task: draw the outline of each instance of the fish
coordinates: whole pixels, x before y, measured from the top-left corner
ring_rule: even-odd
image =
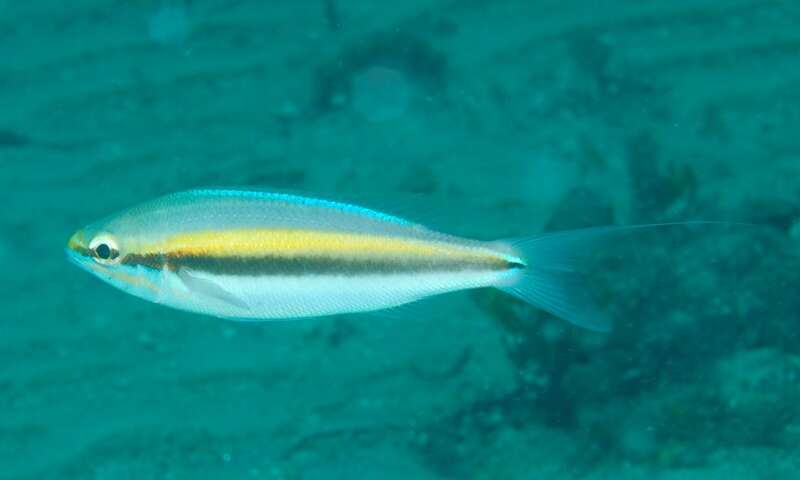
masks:
[[[160,197],[98,221],[76,231],[69,239],[65,250],[70,261],[109,284],[136,297],[181,310],[233,320],[258,321],[301,318],[387,310],[450,292],[482,288],[496,288],[576,325],[596,331],[609,331],[612,319],[590,297],[584,276],[575,266],[600,240],[612,238],[618,233],[650,226],[611,226],[490,241],[468,239],[442,233],[414,221],[353,204],[301,195],[242,189],[194,189]]]

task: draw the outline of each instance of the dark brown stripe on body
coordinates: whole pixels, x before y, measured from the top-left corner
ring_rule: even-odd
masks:
[[[500,260],[492,261],[435,260],[393,258],[357,259],[349,259],[320,256],[314,257],[212,257],[188,256],[174,259],[176,268],[184,267],[213,274],[255,276],[261,275],[288,276],[317,275],[340,275],[349,276],[375,274],[398,274],[418,272],[432,273],[437,272],[457,272],[471,270],[482,270],[501,271],[522,266]]]
[[[121,262],[122,264],[132,266],[142,266],[150,268],[154,270],[162,270],[166,264],[166,256],[162,254],[129,254],[124,256]]]
[[[272,275],[294,276],[332,274],[348,276],[375,274],[432,273],[457,272],[473,270],[501,271],[524,268],[524,264],[504,260],[500,258],[489,258],[485,260],[441,259],[375,258],[338,258],[322,256],[287,257],[268,256],[258,257],[147,255],[136,255],[130,254],[123,259],[123,263],[130,265],[140,265],[159,270],[165,267],[174,271],[183,268],[223,275],[241,275],[245,276]]]

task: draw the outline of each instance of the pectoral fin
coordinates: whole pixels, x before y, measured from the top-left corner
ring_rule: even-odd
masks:
[[[187,289],[196,294],[213,298],[228,304],[244,311],[249,311],[250,307],[245,301],[223,287],[212,279],[202,278],[190,269],[182,268],[176,273]]]

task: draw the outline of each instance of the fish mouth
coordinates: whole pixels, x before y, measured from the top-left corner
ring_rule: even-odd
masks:
[[[64,251],[69,261],[76,263],[81,263],[86,258],[70,246],[65,246]]]
[[[81,268],[82,269],[95,274],[94,270],[88,260],[88,258],[82,255],[77,251],[73,249],[68,245],[64,250],[66,255],[69,262]]]
[[[71,236],[64,250],[68,260],[72,263],[83,269],[92,273],[96,273],[94,262],[91,262],[90,253],[86,245],[85,236],[82,230],[80,230]]]

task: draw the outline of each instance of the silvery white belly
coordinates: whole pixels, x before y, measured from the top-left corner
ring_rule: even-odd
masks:
[[[394,307],[435,295],[453,291],[497,285],[507,274],[494,271],[428,272],[426,273],[345,275],[264,276],[216,275],[203,272],[192,272],[190,277],[165,271],[159,302],[172,307],[222,317],[255,320],[280,319],[331,315],[353,312],[362,312]]]

